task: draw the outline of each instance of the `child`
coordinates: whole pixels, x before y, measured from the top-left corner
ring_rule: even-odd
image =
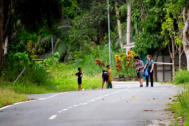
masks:
[[[79,66],[78,71],[79,72],[74,75],[78,76],[78,90],[81,90],[82,89],[81,84],[82,86],[82,70]]]
[[[110,67],[110,65],[107,65],[107,70],[109,78],[108,79],[108,87],[106,88],[112,88],[112,77]]]
[[[106,88],[108,88],[108,80],[109,76],[107,72],[108,71],[103,70],[102,73],[102,90],[104,86],[104,83],[106,83]]]

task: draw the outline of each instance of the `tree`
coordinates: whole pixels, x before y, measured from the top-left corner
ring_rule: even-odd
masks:
[[[183,42],[182,40],[184,50],[187,60],[187,69],[189,72],[189,3],[188,1],[186,5],[185,3],[185,7],[183,9],[183,19],[184,23],[183,34]]]
[[[3,58],[3,33],[4,19],[4,0],[0,0],[0,66],[2,64]]]
[[[127,44],[130,44],[131,42],[131,17],[132,11],[131,13],[132,5],[131,7],[132,3],[131,0],[128,0],[127,3],[127,26],[126,39]]]
[[[165,3],[165,1],[159,0],[154,1],[150,0],[142,0],[144,1],[138,0],[134,0],[133,5],[132,3],[133,9],[132,20],[133,20],[132,24],[133,24],[135,31],[135,45],[134,49],[139,55],[143,56],[148,54],[155,55],[155,54],[158,55],[158,54],[162,48],[163,37],[161,34],[161,25],[163,21],[164,15],[163,7]]]
[[[118,7],[118,3],[116,1],[115,4],[115,8],[117,21],[117,26],[119,38],[120,45],[121,49],[123,48],[122,39],[122,33],[121,24],[119,11]]]

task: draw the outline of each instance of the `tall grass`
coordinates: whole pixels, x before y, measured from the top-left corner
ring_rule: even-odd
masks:
[[[69,65],[71,64],[60,64],[57,66],[51,67],[50,72],[51,76],[53,79],[53,83],[56,87],[57,89],[65,91],[73,90],[77,90],[78,89],[77,80],[77,76],[75,76],[75,73],[79,71],[77,71],[77,66]],[[92,75],[87,72],[84,70],[83,69],[82,87],[85,89],[96,89],[101,87],[101,77],[97,75]]]
[[[180,71],[176,72],[174,79],[174,83],[177,84],[189,83],[189,71],[183,70],[178,70]]]
[[[82,67],[84,72],[89,75],[92,76],[96,75],[102,72],[102,69],[107,69],[105,68],[107,67],[101,68],[97,65],[96,64],[96,59],[103,60],[104,60],[105,64],[105,65],[109,65],[109,50],[108,45],[104,45],[106,46],[98,46],[92,50],[88,55],[84,54],[80,56],[80,59],[75,60],[77,61],[72,62],[73,65],[77,67]],[[116,75],[116,65],[115,58],[114,58],[117,53],[119,53],[119,51],[112,50],[111,53],[111,66],[112,74]]]
[[[3,81],[0,86],[0,92],[2,92],[0,95],[0,106],[6,105],[9,104],[20,101],[26,100],[27,98],[24,94],[31,94],[46,93],[55,92],[70,91],[77,90],[78,88],[77,80],[77,76],[75,76],[78,67],[82,67],[83,73],[83,78],[82,85],[83,89],[97,89],[101,88],[101,84],[102,80],[101,76],[102,72],[102,69],[107,69],[105,68],[101,68],[97,65],[96,64],[96,59],[104,60],[107,66],[109,63],[109,53],[108,46],[103,47],[99,46],[98,46],[93,49],[87,54],[86,53],[82,54],[76,58],[73,62],[70,62],[66,64],[62,63],[58,63],[52,64],[45,68],[43,64],[35,64],[31,65],[27,68],[25,72],[17,82],[16,84],[13,84],[13,82],[16,78],[16,76],[20,73],[18,72],[12,76],[9,77],[9,73],[12,70],[8,71],[5,70],[4,78],[1,78]],[[116,65],[114,57],[117,52],[113,50],[112,49],[111,58],[112,62],[111,63],[112,74],[116,75]]]
[[[13,90],[11,88],[3,87],[1,84],[0,90],[1,94],[0,92],[0,107],[7,105],[9,105],[16,102],[25,101],[29,99],[27,98],[26,95],[18,93],[17,93]]]
[[[172,111],[175,113],[175,118],[176,116],[177,122],[178,120],[179,122],[178,117],[183,117],[185,122],[184,121],[184,126],[189,126],[189,71],[179,70],[181,71],[176,72],[175,78],[174,79],[174,83],[177,84],[182,84],[184,86],[185,90],[177,97],[176,102],[174,102],[171,106]],[[177,125],[179,125],[178,122]]]

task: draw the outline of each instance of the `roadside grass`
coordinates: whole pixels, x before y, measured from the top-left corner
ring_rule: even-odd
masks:
[[[178,95],[176,100],[175,100],[173,104],[170,105],[171,111],[173,111],[175,116],[175,118],[177,122],[176,126],[179,126],[180,124],[180,123],[184,122],[183,126],[189,126],[189,78],[188,80],[189,76],[189,72],[187,71],[181,70],[177,72],[174,79],[174,83],[177,85],[184,87],[185,90],[180,94]]]
[[[51,77],[53,78],[53,82],[56,87],[56,89],[64,91],[69,91],[76,90],[78,89],[77,80],[77,76],[75,76],[75,74],[77,71],[78,73],[77,68],[79,68],[73,65],[67,64],[60,64],[56,66],[50,68],[50,72],[49,72]],[[97,89],[101,88],[101,77],[97,74],[89,74],[88,71],[84,71],[87,69],[83,69],[83,73],[82,84],[83,89]]]
[[[0,96],[0,107],[4,107],[3,106],[12,104],[16,102],[24,101],[28,100],[27,96],[23,94],[17,93],[13,90],[6,87],[6,88],[1,86],[0,89],[0,93],[1,91]]]
[[[57,64],[50,67],[48,71],[48,77],[44,84],[36,84],[30,81],[25,79],[21,79],[15,84],[14,84],[10,82],[5,82],[0,85],[0,87],[7,88],[14,90],[17,93],[32,94],[49,93],[56,92],[73,91],[78,89],[77,78],[77,76],[75,76],[75,73],[78,72],[76,67],[72,65],[68,64],[62,64],[64,63],[60,64]],[[83,72],[82,85],[83,89],[97,89],[101,88],[101,75],[96,74],[89,74],[83,70]]]
[[[50,93],[59,92],[70,91],[74,91],[78,90],[77,77],[75,74],[77,71],[77,67],[73,65],[67,64],[65,64],[61,63],[63,64],[58,64],[54,65],[49,68],[48,69],[48,77],[45,84],[37,84],[32,82],[24,77],[20,79],[17,83],[13,84],[13,82],[9,82],[5,81],[1,78],[0,89],[0,107],[7,105],[12,104],[16,102],[24,101],[28,100],[27,96],[25,95],[29,94],[33,94]],[[88,73],[87,69],[84,68],[83,72],[83,76],[82,85],[83,89],[100,89],[101,87],[101,77],[97,72],[94,74]]]
[[[83,73],[82,88],[86,90],[96,89],[100,89],[101,87],[102,79],[101,77],[102,69],[107,69],[104,67],[105,68],[101,68],[95,63],[96,59],[104,60],[107,66],[109,62],[108,47],[108,46],[104,47],[97,47],[89,52],[86,52],[90,54],[88,55],[84,54],[79,54],[77,59],[66,64],[64,63],[60,63],[52,62],[53,65],[48,65],[47,69],[43,63],[37,63],[32,66],[33,67],[27,68],[25,72],[17,82],[17,83],[13,84],[14,79],[15,80],[18,73],[15,74],[14,70],[10,69],[5,69],[3,75],[5,75],[0,78],[0,92],[2,92],[0,96],[0,106],[2,106],[10,104],[21,101],[27,100],[27,94],[32,94],[49,93],[69,91],[73,91],[78,90],[77,77],[74,73],[78,72],[78,67],[82,67]],[[113,51],[112,52],[112,62],[111,67],[112,71],[112,75],[116,75],[116,65],[114,57],[117,52]]]

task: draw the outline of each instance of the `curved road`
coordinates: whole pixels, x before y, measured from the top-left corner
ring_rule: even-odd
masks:
[[[169,118],[167,112],[165,111],[166,105],[170,102],[172,97],[178,94],[182,89],[173,85],[155,83],[155,87],[151,88],[151,87],[145,88],[147,87],[140,88],[137,82],[113,82],[114,88],[107,90],[108,89],[100,90],[92,90],[60,93],[48,94],[34,95],[28,96],[36,100],[21,103],[17,103],[0,109],[0,126],[147,126],[170,125],[166,120]]]

